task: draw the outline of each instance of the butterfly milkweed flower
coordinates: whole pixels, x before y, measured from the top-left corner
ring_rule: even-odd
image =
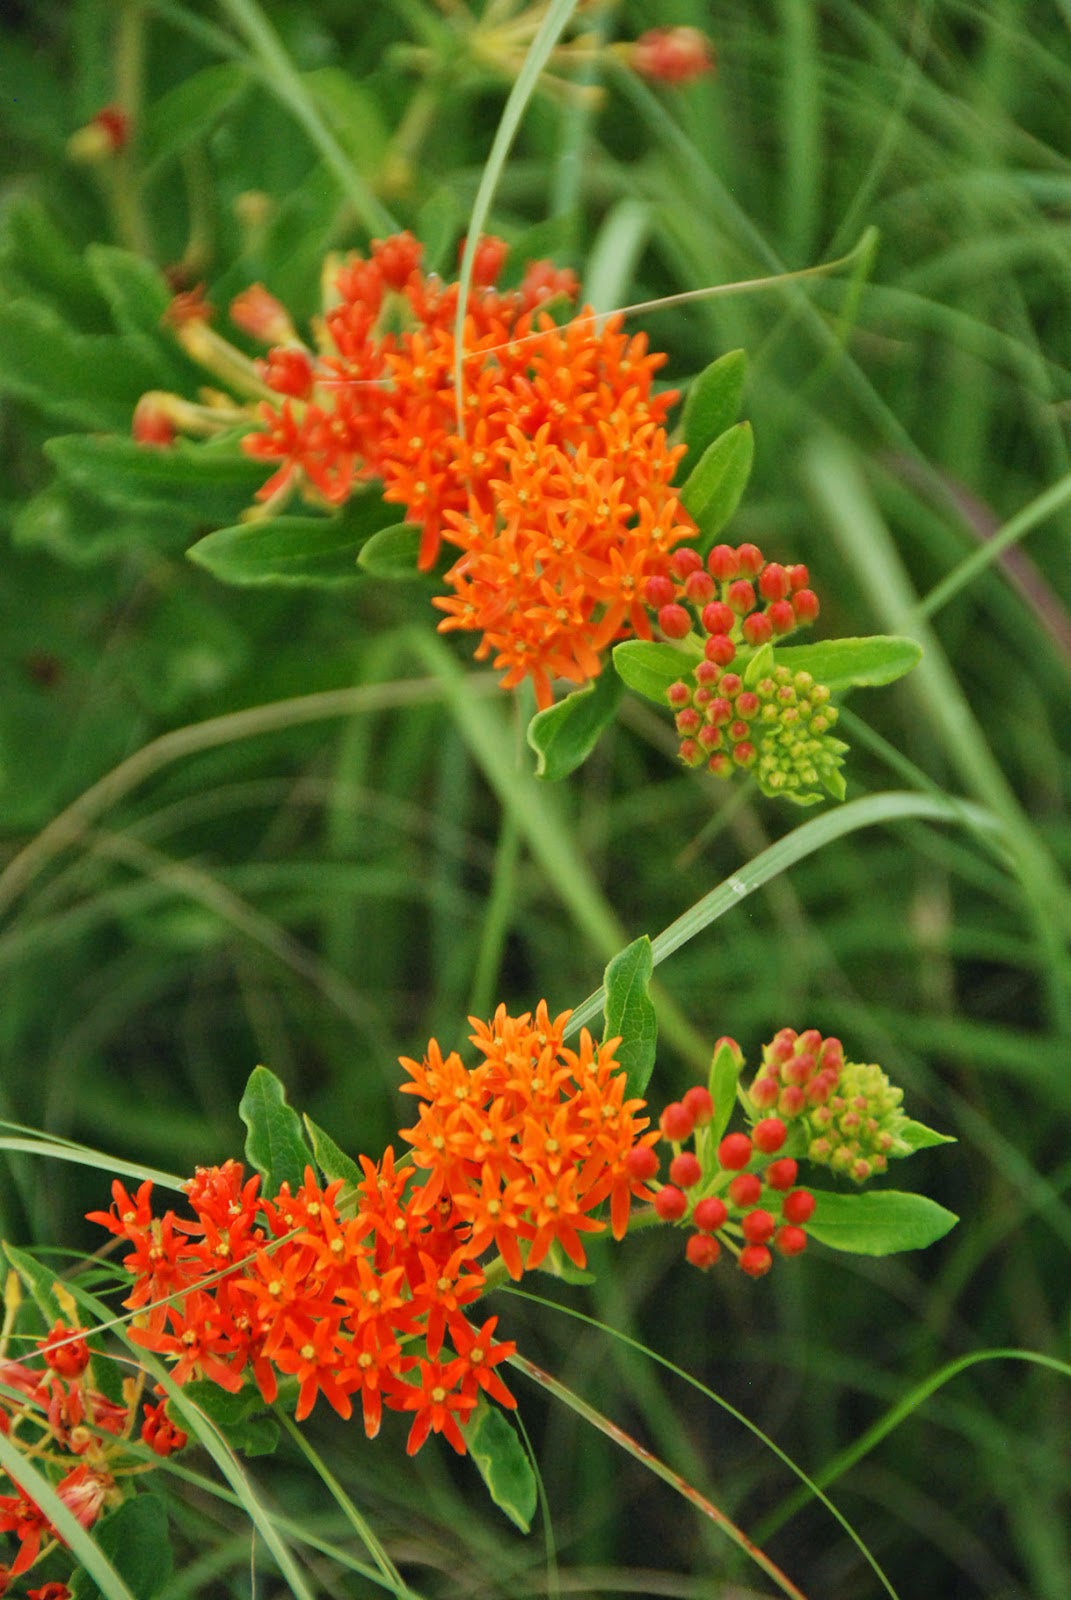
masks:
[[[464,316],[461,396],[457,394],[455,328],[461,287],[422,271],[420,243],[404,232],[325,268],[325,308],[310,346],[299,339],[282,307],[259,285],[239,296],[230,311],[238,327],[272,346],[256,368],[269,394],[257,406],[259,429],[242,440],[247,453],[275,467],[257,495],[264,512],[275,513],[296,490],[327,507],[340,506],[371,479],[421,532],[418,567],[431,570],[444,543],[456,553],[444,576],[449,592],[433,602],[444,613],[439,629],[479,632],[476,659],[491,658],[507,689],[530,677],[540,706],[551,703],[554,678],[580,685],[598,675],[608,646],[629,634],[652,637],[642,591],[647,579],[665,574],[673,545],[696,534],[670,485],[684,446],[670,446],[664,425],[675,391],[653,392],[652,381],[666,357],[648,351],[644,335],[626,336],[619,316],[599,319],[586,307],[559,326],[546,307],[566,307],[577,293],[576,277],[545,262],[531,263],[514,290],[495,287],[508,252],[501,240],[481,239]]]

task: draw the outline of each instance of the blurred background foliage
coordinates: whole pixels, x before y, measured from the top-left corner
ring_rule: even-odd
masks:
[[[459,1041],[471,1008],[577,1005],[620,942],[659,929],[800,819],[677,768],[670,727],[637,701],[570,783],[552,790],[530,778],[521,706],[478,692],[461,718],[429,665],[430,587],[362,579],[329,590],[224,588],[184,556],[198,536],[238,519],[261,474],[229,456],[211,474],[184,455],[170,481],[84,449],[85,436],[125,436],[139,394],[201,381],[159,321],[172,287],[203,281],[215,306],[258,279],[307,319],[325,254],[410,226],[449,273],[516,64],[498,57],[462,5],[152,0],[8,0],[0,26],[0,682],[0,847],[16,875],[0,928],[0,1115],[180,1171],[238,1150],[237,1097],[257,1059],[346,1147],[377,1153],[399,1124],[396,1055]],[[652,88],[606,57],[582,93],[551,84],[536,95],[498,189],[491,222],[523,259],[552,254],[603,308],[804,266],[845,253],[870,223],[882,232],[870,275],[668,307],[641,318],[677,385],[726,348],[747,348],[757,467],[734,536],[812,566],[827,634],[926,628],[927,665],[895,689],[851,699],[849,795],[916,785],[968,796],[1001,816],[1011,856],[968,831],[913,825],[852,836],[779,878],[658,970],[664,989],[706,1041],[731,1032],[750,1054],[783,1023],[841,1034],[852,1059],[882,1061],[918,1115],[961,1141],[915,1158],[910,1182],[964,1215],[957,1232],[923,1257],[871,1262],[812,1254],[756,1286],[726,1271],[702,1278],[661,1235],[597,1253],[598,1285],[547,1292],[640,1338],[717,1389],[816,1470],[918,1381],[965,1352],[1010,1345],[1067,1357],[1071,1003],[1063,874],[1071,847],[1066,803],[1071,649],[1068,481],[1071,11],[1061,0],[759,0],[747,5],[641,0],[587,11],[607,40],[670,22],[701,26],[717,43],[719,73],[674,92]],[[1053,1372],[992,1362],[960,1376],[847,1475],[835,1494],[903,1594],[1065,1600],[1069,1582],[1069,1389]],[[751,1579],[694,1516],[575,1420],[527,1396],[524,1411],[544,1470],[563,1594],[742,1595]],[[504,1298],[495,1308],[524,1350],[638,1432],[750,1528],[771,1527],[792,1482],[763,1445],[646,1359],[559,1314]],[[393,1446],[322,1425],[393,1553],[427,1595],[519,1595],[552,1585],[539,1533],[526,1543],[480,1512],[473,1475],[425,1450],[416,1469]],[[78,1218],[103,1195],[101,1175],[12,1158],[0,1173],[1,1231],[17,1243],[98,1244]],[[874,1576],[824,1511],[810,1506],[768,1545],[812,1598],[873,1595]],[[213,1550],[171,1583],[173,1596],[248,1593],[248,1536],[217,1508]],[[922,622],[913,603],[1053,485],[1050,512]],[[116,99],[136,111],[132,146],[97,168],[70,160],[67,139]],[[652,1098],[669,1099],[703,1070],[687,1042],[662,1054]],[[274,1462],[270,1489],[292,1508],[310,1494],[296,1467]],[[334,715],[272,709],[320,691],[351,691]],[[205,1509],[192,1495],[179,1520],[203,1550]],[[335,1537],[337,1517],[311,1502],[309,1525]],[[325,1593],[359,1593],[325,1565]]]

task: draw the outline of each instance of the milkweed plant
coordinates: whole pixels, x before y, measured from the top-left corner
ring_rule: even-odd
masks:
[[[239,69],[298,108],[342,195],[330,249],[262,282],[203,242],[204,174],[190,179],[191,240],[180,260],[164,259],[139,207],[166,134],[144,101],[144,52],[186,9],[126,6],[116,43],[116,97],[71,136],[66,159],[96,182],[120,243],[95,243],[87,258],[112,329],[75,332],[74,273],[46,272],[40,239],[58,250],[59,226],[27,204],[12,212],[10,262],[27,256],[22,331],[0,330],[0,366],[15,398],[35,402],[19,340],[37,349],[34,381],[58,396],[44,411],[85,421],[43,445],[69,494],[61,513],[76,532],[79,504],[115,505],[123,483],[140,517],[187,527],[199,582],[243,590],[246,615],[299,587],[312,655],[318,595],[381,586],[384,628],[450,692],[502,696],[528,733],[516,743],[497,719],[500,767],[566,790],[603,741],[642,719],[662,784],[698,787],[713,818],[726,806],[751,806],[779,836],[757,867],[704,894],[665,934],[622,939],[593,996],[544,992],[537,976],[520,1006],[493,998],[453,1036],[376,1065],[406,1107],[390,1142],[373,1144],[341,1116],[327,1129],[302,1110],[302,1080],[252,1062],[229,1154],[174,1175],[8,1126],[8,1147],[94,1165],[98,1199],[69,1226],[86,1245],[74,1264],[7,1239],[0,1341],[0,1592],[36,1600],[171,1593],[168,1486],[175,1470],[217,1476],[253,1520],[261,1559],[296,1596],[320,1593],[294,1527],[277,1521],[247,1485],[282,1444],[343,1508],[362,1550],[332,1593],[421,1593],[315,1451],[308,1429],[330,1412],[347,1426],[345,1450],[404,1458],[445,1450],[469,1495],[485,1491],[522,1537],[539,1517],[539,1464],[522,1419],[536,1390],[576,1409],[724,1534],[726,1561],[754,1563],[754,1582],[800,1597],[790,1554],[777,1563],[709,1496],[534,1360],[519,1285],[583,1286],[661,1254],[665,1303],[692,1277],[719,1338],[743,1337],[750,1300],[790,1292],[793,1276],[830,1274],[832,1251],[867,1259],[932,1247],[958,1219],[899,1175],[913,1153],[953,1141],[912,1116],[910,1101],[863,1044],[825,1032],[790,996],[739,1040],[718,1033],[718,967],[712,958],[708,1001],[689,1018],[654,984],[654,967],[779,870],[864,822],[946,814],[932,794],[847,797],[854,775],[845,697],[911,674],[924,654],[915,636],[853,632],[850,597],[816,577],[776,526],[733,532],[754,460],[745,349],[703,349],[695,371],[651,345],[661,301],[611,310],[587,294],[578,252],[518,248],[488,218],[512,133],[529,100],[586,127],[600,95],[640,92],[670,124],[717,60],[712,39],[667,17],[627,40],[614,7],[499,4],[408,8],[423,26],[383,62],[409,96],[372,172],[350,154],[361,132],[304,90],[264,12],[235,0],[188,36],[229,45],[230,57],[170,92],[195,137],[225,133]],[[503,96],[503,121],[478,193],[464,212],[420,178],[448,49],[454,72]],[[847,257],[771,277],[802,297],[846,274],[855,292],[874,262],[870,232]],[[99,420],[72,401],[91,355],[108,395]],[[48,829],[9,862],[0,893],[18,899]],[[270,197],[239,197],[254,235]],[[682,1080],[673,1051],[684,1033],[694,1065]],[[674,853],[672,813],[658,849]]]

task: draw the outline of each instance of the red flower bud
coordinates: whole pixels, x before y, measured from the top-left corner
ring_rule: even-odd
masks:
[[[752,1156],[752,1141],[747,1135],[738,1132],[725,1135],[718,1148],[718,1159],[723,1168],[736,1171],[746,1167]]]
[[[691,1235],[687,1241],[685,1253],[689,1263],[702,1270],[706,1270],[718,1261],[721,1251],[720,1243],[708,1233],[699,1232]]]
[[[771,1213],[764,1209],[758,1208],[751,1211],[743,1218],[741,1226],[744,1237],[749,1245],[765,1245],[774,1234],[776,1223]]]
[[[757,1148],[764,1154],[773,1154],[781,1148],[787,1136],[787,1130],[784,1123],[778,1117],[770,1117],[758,1122],[752,1130],[752,1137]]]
[[[726,594],[728,604],[738,615],[743,616],[755,606],[755,593],[752,584],[746,579],[738,579],[729,585]]]
[[[796,616],[790,601],[786,600],[777,600],[770,604],[764,614],[768,619],[775,634],[783,635],[793,630],[797,624]]]
[[[662,1135],[667,1141],[680,1142],[690,1137],[694,1127],[694,1115],[682,1102],[672,1102],[666,1106],[661,1115],[659,1124]]]
[[[792,1256],[800,1254],[807,1246],[807,1236],[802,1229],[794,1226],[782,1226],[776,1230],[773,1239],[774,1246],[783,1256]]]
[[[670,568],[683,581],[692,573],[701,570],[703,564],[701,556],[693,547],[683,546],[674,551],[670,559]]]
[[[807,566],[803,564],[796,564],[787,569],[791,588],[794,592],[809,586],[809,574]]]
[[[704,654],[707,660],[723,667],[728,665],[735,657],[736,649],[731,639],[723,634],[718,634],[707,639],[704,648]]]
[[[653,608],[658,608],[673,601],[676,593],[675,586],[669,578],[661,575],[656,575],[648,578],[644,586],[644,596],[647,604]]]
[[[742,632],[747,643],[756,648],[768,642],[773,637],[773,627],[766,614],[761,612],[754,612],[745,618],[742,624]]]
[[[637,1181],[646,1182],[655,1176],[660,1165],[658,1157],[650,1145],[639,1145],[632,1148],[625,1157],[624,1165],[629,1176]]]
[[[685,582],[685,593],[688,600],[693,604],[701,606],[710,601],[715,592],[714,581],[709,574],[700,568],[690,573]]]
[[[628,56],[634,72],[649,80],[673,85],[688,82],[715,69],[715,57],[712,43],[697,29],[686,26],[650,29],[635,41]]]
[[[766,1169],[764,1175],[765,1183],[769,1188],[779,1191],[788,1191],[796,1181],[798,1170],[798,1164],[794,1158],[783,1158],[770,1164]]]
[[[701,620],[704,627],[709,634],[726,634],[732,631],[736,618],[735,614],[730,606],[720,601],[712,601],[702,609]]]
[[[816,1204],[814,1194],[804,1189],[797,1189],[790,1192],[782,1203],[782,1214],[787,1222],[799,1225],[805,1224],[813,1215]]]
[[[714,1103],[709,1092],[704,1086],[696,1085],[688,1090],[682,1098],[682,1104],[691,1113],[695,1126],[702,1127],[709,1125],[714,1113]]]
[[[772,1256],[766,1245],[748,1245],[742,1251],[738,1260],[738,1264],[741,1270],[751,1277],[757,1278],[766,1274],[772,1266]]]
[[[698,1202],[693,1213],[693,1221],[696,1227],[704,1231],[714,1233],[725,1223],[728,1213],[724,1202],[718,1196],[709,1196]]]
[[[691,618],[684,606],[674,603],[669,603],[658,609],[658,625],[667,638],[676,639],[684,638],[691,630]]]
[[[814,591],[807,589],[802,589],[793,594],[791,603],[797,622],[801,624],[806,624],[814,621],[819,612],[819,601]]]
[[[769,562],[759,577],[758,587],[760,595],[767,601],[779,601],[787,598],[791,589],[790,579],[786,568],[779,563]]]
[[[744,543],[737,547],[737,558],[741,572],[748,576],[758,576],[765,563],[765,559],[758,547],[750,543]]]
[[[687,1209],[687,1200],[681,1189],[668,1185],[660,1189],[654,1200],[654,1209],[659,1218],[664,1221],[675,1221],[680,1219]]]
[[[730,1182],[728,1191],[733,1204],[741,1208],[751,1206],[757,1203],[761,1194],[762,1184],[761,1179],[754,1173],[741,1172]]]
[[[674,1157],[670,1164],[669,1173],[672,1183],[683,1189],[694,1187],[702,1179],[702,1169],[696,1156],[690,1151],[684,1151]]]

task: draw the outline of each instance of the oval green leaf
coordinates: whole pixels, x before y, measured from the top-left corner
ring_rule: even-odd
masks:
[[[312,1164],[312,1154],[304,1140],[297,1112],[287,1103],[283,1083],[268,1069],[260,1064],[252,1072],[239,1105],[239,1113],[248,1130],[245,1145],[246,1160],[261,1174],[263,1192],[269,1196],[276,1194],[284,1180],[294,1190],[303,1182],[305,1167]]]
[[[897,1140],[908,1146],[908,1153],[913,1153],[919,1150],[957,1142],[954,1136],[942,1134],[917,1121],[909,1119],[897,1127],[896,1134]],[[905,1153],[893,1150],[894,1155]]]
[[[718,534],[735,512],[750,476],[753,457],[753,436],[750,424],[744,421],[724,432],[708,446],[680,490],[681,503],[700,527],[696,547],[704,554],[711,548]]]
[[[469,1452],[487,1487],[492,1500],[522,1532],[529,1533],[537,1502],[536,1485],[533,1469],[519,1437],[502,1412],[481,1398],[465,1431],[465,1438]]]
[[[622,1041],[617,1050],[617,1058],[626,1074],[626,1096],[642,1095],[650,1079],[655,1061],[657,1037],[657,1017],[647,990],[654,970],[650,938],[645,934],[614,956],[605,970],[604,1038],[620,1036]]]
[[[698,461],[708,446],[733,425],[738,414],[747,368],[747,355],[742,348],[724,354],[705,368],[689,387],[682,412],[681,429],[683,440],[687,447],[686,460]]]
[[[613,663],[618,675],[627,686],[663,708],[667,706],[666,693],[669,687],[693,668],[698,657],[690,656],[668,644],[635,640],[628,640],[617,645],[613,651]]]
[[[605,670],[596,680],[571,693],[559,702],[534,716],[528,726],[527,741],[537,756],[536,775],[548,781],[560,781],[583,763],[591,752],[603,730],[613,719],[624,692],[625,684],[615,672]]]
[[[264,585],[284,587],[334,588],[351,586],[362,581],[355,562],[365,537],[352,522],[341,517],[325,518],[282,517],[233,525],[208,535],[187,551],[188,558],[224,582],[242,586]]]
[[[806,1229],[813,1239],[831,1248],[850,1253],[879,1256],[926,1247],[947,1234],[958,1220],[956,1215],[926,1196],[886,1189],[875,1193],[841,1194],[826,1191],[816,1192],[816,1210]]]
[[[374,533],[363,546],[357,559],[361,568],[371,576],[396,580],[409,581],[425,579],[428,574],[419,570],[417,565],[422,532],[418,526],[403,522],[382,528]]]
[[[905,637],[877,635],[830,640],[808,645],[775,647],[775,662],[796,671],[805,670],[835,693],[853,687],[881,686],[897,680],[918,664],[922,654],[920,646],[913,640]]]

